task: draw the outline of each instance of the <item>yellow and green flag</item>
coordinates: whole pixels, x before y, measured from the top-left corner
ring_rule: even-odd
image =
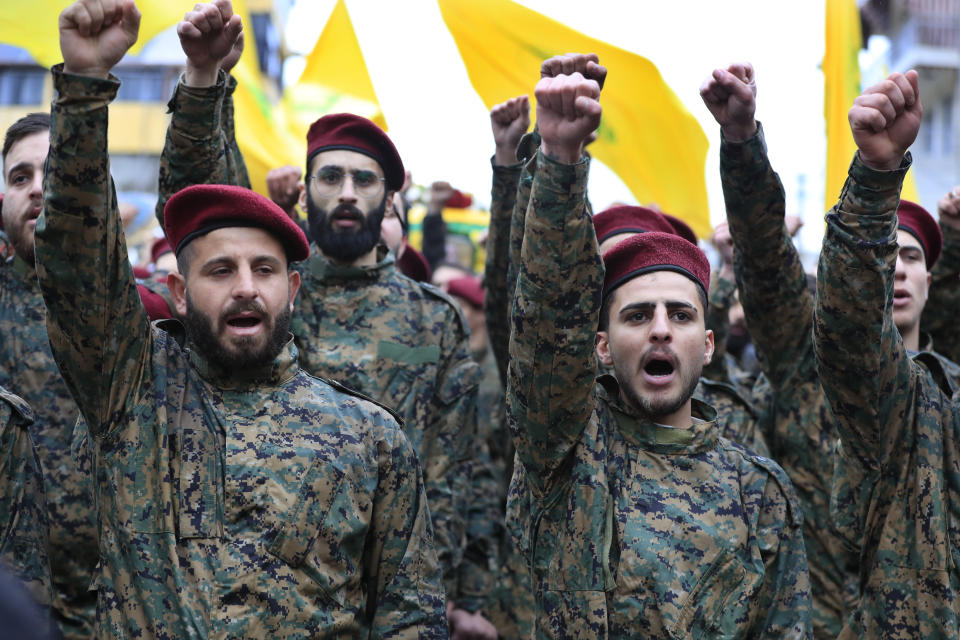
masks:
[[[438,0],[442,16],[456,43],[474,87],[488,108],[518,95],[528,94],[532,102],[541,62],[551,56],[573,51],[597,54],[608,75],[601,98],[603,113],[597,141],[590,146],[590,153],[609,167],[620,177],[641,204],[655,204],[665,211],[683,219],[702,237],[708,236],[711,230],[705,179],[705,161],[709,142],[700,125],[664,81],[654,64],[642,57],[587,36],[509,0]]]

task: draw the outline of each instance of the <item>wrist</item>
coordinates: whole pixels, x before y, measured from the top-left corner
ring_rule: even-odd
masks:
[[[498,147],[495,152],[493,162],[494,166],[507,166],[516,164],[516,152],[505,149],[502,149]]]
[[[201,67],[188,63],[185,68],[184,77],[184,82],[187,86],[198,88],[213,86],[217,83],[219,66],[215,64],[208,67]]]
[[[109,79],[109,69],[105,69],[97,67],[77,68],[70,67],[65,61],[63,69],[63,73],[72,75],[92,77],[100,79]]]
[[[757,134],[758,129],[757,122],[754,120],[747,125],[736,123],[722,125],[721,130],[724,140],[735,143],[740,143],[745,142]]]
[[[573,147],[551,144],[546,140],[542,140],[541,145],[541,151],[545,156],[558,163],[571,165],[579,162],[582,154],[582,145],[578,145]]]
[[[864,155],[861,150],[860,155],[861,161],[869,168],[875,171],[892,171],[897,169],[901,166],[903,158],[903,154],[895,158],[870,158]]]

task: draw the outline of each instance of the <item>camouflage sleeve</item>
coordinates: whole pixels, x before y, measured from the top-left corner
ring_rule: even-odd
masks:
[[[827,217],[827,229],[819,263],[814,337],[818,370],[825,396],[836,421],[846,455],[855,457],[865,469],[876,469],[884,463],[892,448],[901,446],[894,431],[902,427],[917,383],[915,372],[892,318],[894,272],[898,249],[896,238],[896,212],[903,177],[909,167],[909,155],[898,170],[887,172],[873,171],[861,162],[858,155],[854,159],[838,203]]]
[[[563,463],[579,439],[594,409],[595,343],[604,272],[591,219],[585,208],[585,191],[589,164],[586,159],[575,165],[562,165],[538,153],[536,174],[531,187],[519,265],[519,275],[512,309],[507,398],[508,415],[519,458],[523,463],[532,486],[541,499],[561,478]]]
[[[243,155],[239,149],[235,133],[235,121],[233,95],[237,86],[237,81],[234,76],[227,74],[225,92],[221,112],[221,124],[224,138],[229,153],[227,154],[228,174],[235,177],[231,183],[251,189],[250,179]]]
[[[426,486],[448,597],[455,599],[458,595],[458,568],[462,562],[465,542],[468,501],[471,491],[471,477],[477,430],[477,393],[481,371],[470,355],[464,321],[452,317],[446,324],[447,331],[441,346],[442,353],[449,355],[441,367],[430,415],[431,423],[425,432],[438,434],[437,441],[428,446],[424,453]],[[451,315],[457,312],[450,306]]]
[[[486,257],[484,277],[485,285],[485,314],[489,339],[502,384],[506,385],[509,337],[509,306],[513,291],[508,288],[507,276],[510,260],[510,228],[522,167],[519,163],[511,166],[498,166],[491,160],[493,175],[490,211],[490,224],[486,247]]]
[[[486,441],[478,437],[475,444],[471,468],[471,481],[470,492],[466,500],[466,543],[463,559],[459,569],[458,585],[456,603],[457,608],[473,612],[482,609],[496,585],[497,559],[497,542],[503,535],[497,530],[503,528],[504,513],[500,505],[500,490]]]
[[[764,567],[764,581],[758,593],[751,593],[748,607],[762,613],[748,637],[762,639],[811,638],[813,629],[810,581],[804,540],[802,532],[802,513],[793,488],[785,472],[770,461],[769,466],[771,474],[765,477],[765,484],[762,490],[757,492],[761,497],[755,531]]]
[[[47,610],[53,599],[48,551],[48,518],[41,466],[29,429],[32,418],[30,410],[23,400],[0,387],[0,566],[12,572],[26,587],[35,600]]]
[[[109,167],[107,147],[107,110],[120,84],[115,79],[105,80],[64,74],[61,65],[53,68],[54,85],[59,94],[51,108],[50,148],[44,175],[44,212],[35,226],[37,275],[47,310],[48,337],[56,362],[93,435],[102,436],[110,424],[117,424],[150,358],[150,324],[138,294],[127,251]]]
[[[159,223],[163,228],[163,210],[168,199],[179,190],[195,184],[241,184],[236,173],[236,165],[230,152],[222,120],[224,97],[226,90],[226,75],[220,71],[217,84],[210,87],[197,88],[186,86],[181,78],[168,105],[171,118],[160,160],[158,198],[155,214]],[[232,134],[232,123],[229,129]]]
[[[391,431],[397,437],[379,442],[379,477],[371,524],[371,541],[364,563],[373,618],[370,638],[420,639],[445,638],[447,633],[445,601],[442,576],[435,549],[422,477],[413,447],[397,428]]]
[[[785,197],[781,182],[769,163],[762,127],[758,126],[757,135],[742,144],[722,141],[720,156],[721,178],[730,232],[735,246],[735,274],[746,319],[763,371],[775,389],[783,388],[794,375],[813,375],[813,366],[810,324],[812,320],[813,300],[807,288],[804,269],[784,223]]]
[[[702,376],[712,380],[723,381],[731,381],[725,361],[727,340],[729,333],[729,312],[737,286],[734,282],[715,274],[711,279],[710,291],[706,319],[706,328],[713,331],[715,348],[711,362],[703,369]]]
[[[960,230],[941,225],[943,236],[943,252],[931,272],[931,281],[928,298],[921,317],[921,328],[933,337],[934,350],[955,362],[960,362],[960,331],[956,320],[960,317]]]

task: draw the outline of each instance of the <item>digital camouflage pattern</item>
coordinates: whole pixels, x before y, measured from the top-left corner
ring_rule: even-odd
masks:
[[[930,334],[938,352],[955,362],[960,362],[960,304],[960,230],[941,224],[941,229],[943,236],[943,250],[939,259],[931,271],[931,280],[928,298],[921,317],[921,328]]]
[[[393,256],[382,249],[375,265],[367,267],[341,266],[328,261],[314,246],[310,258],[296,266],[302,280],[291,323],[303,367],[312,374],[339,382],[388,406],[403,418],[405,432],[420,457],[429,506],[448,595],[458,597],[458,568],[463,560],[472,450],[476,429],[476,391],[481,371],[470,357],[466,324],[451,298],[433,286],[411,280],[397,270]],[[157,215],[162,227],[163,207],[170,196],[184,187],[200,183],[250,185],[235,145],[231,146],[229,111],[221,110],[226,90],[225,75],[221,73],[218,84],[208,88],[192,88],[179,84],[169,105],[173,114],[161,160]]]
[[[523,525],[522,549],[534,571],[537,638],[701,637],[804,638],[810,635],[809,585],[801,533],[801,515],[786,475],[775,463],[719,436],[713,408],[694,401],[695,424],[689,430],[660,427],[637,415],[620,400],[616,380],[606,375],[594,386],[597,365],[595,343],[604,271],[584,196],[588,163],[561,165],[539,154],[526,219],[517,287],[512,313],[507,396],[508,417],[524,472],[531,516]]]
[[[49,529],[49,553],[53,584],[57,597],[53,603],[54,611],[66,640],[80,640],[92,637],[97,597],[89,590],[98,558],[93,479],[79,468],[71,453],[71,433],[79,411],[58,369],[47,339],[44,304],[33,266],[14,255],[0,268],[0,385],[24,399],[33,410],[34,421],[30,428],[36,450],[43,469]]]
[[[9,571],[24,584],[35,600],[47,611],[55,597],[51,588],[50,567],[48,556],[48,528],[46,503],[41,466],[29,429],[33,416],[31,409],[23,400],[0,386],[0,566]]]
[[[509,351],[509,309],[515,282],[515,270],[511,273],[512,260],[519,258],[519,244],[513,246],[512,227],[515,223],[522,239],[523,209],[515,207],[522,173],[528,184],[531,177],[523,168],[523,162],[508,166],[495,165],[491,159],[493,176],[484,280],[485,290],[485,314],[491,350],[502,392],[506,385]],[[500,570],[499,579],[488,617],[504,639],[533,638],[535,602],[529,570],[517,544],[521,537],[522,529],[521,523],[529,517],[529,511],[522,509],[522,480],[514,478],[519,469],[514,464],[515,452],[508,430],[501,457],[503,464],[503,498],[514,510],[509,519],[504,512],[504,531],[499,550]],[[503,424],[506,425],[506,408],[504,403],[502,413]],[[508,282],[508,272],[514,279]],[[508,497],[514,493],[518,500]]]
[[[48,310],[48,327],[52,348],[94,439],[102,560],[98,577],[98,637],[213,638],[446,637],[442,578],[432,544],[428,513],[415,453],[389,412],[364,399],[305,373],[297,363],[297,349],[291,340],[271,365],[241,374],[218,370],[187,344],[177,321],[151,326],[141,304],[126,251],[106,151],[107,107],[120,83],[64,74],[55,66],[54,82],[59,94],[52,107],[51,147],[45,179],[45,208],[36,229],[38,275]]]
[[[858,557],[845,547],[830,517],[830,494],[834,466],[833,455],[837,439],[836,428],[828,410],[816,365],[811,331],[814,299],[807,287],[805,272],[784,224],[785,196],[781,182],[768,161],[762,127],[758,125],[758,134],[744,143],[721,142],[720,167],[729,229],[735,246],[735,269],[741,302],[770,392],[764,433],[771,457],[781,465],[793,483],[803,510],[805,540],[810,573],[815,635],[818,639],[835,639],[854,602]]]
[[[819,371],[826,397],[836,419],[842,446],[837,458],[837,479],[834,498],[837,517],[846,539],[857,546],[860,554],[860,598],[840,638],[939,639],[960,637],[960,569],[957,560],[960,538],[955,513],[960,500],[960,397],[929,354],[908,354],[895,326],[892,311],[895,266],[898,254],[896,212],[903,178],[910,165],[909,153],[896,171],[873,171],[855,157],[837,206],[830,212],[819,265],[814,338]]]

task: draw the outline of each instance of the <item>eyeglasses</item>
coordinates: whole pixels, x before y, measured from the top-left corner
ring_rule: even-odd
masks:
[[[348,174],[352,181],[354,191],[360,196],[367,198],[379,196],[382,192],[385,179],[379,176],[375,172],[367,170],[356,170],[348,172],[339,167],[323,167],[315,174],[309,177],[315,182],[317,192],[323,196],[337,196],[341,191]]]

